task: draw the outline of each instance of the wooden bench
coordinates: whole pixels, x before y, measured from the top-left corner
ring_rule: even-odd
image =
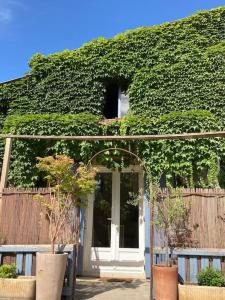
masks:
[[[17,275],[23,275],[28,276],[35,275],[35,258],[37,252],[49,252],[51,246],[45,245],[4,245],[0,247],[0,264],[4,264],[4,260],[11,257],[10,262],[15,262],[17,269]],[[68,259],[65,278],[64,283],[62,294],[63,299],[72,300],[74,299],[75,279],[76,254],[75,245],[67,245],[64,247],[56,247],[56,251],[68,253]]]
[[[212,266],[217,269],[221,271],[225,274],[225,249],[206,249],[188,248],[186,249],[176,249],[174,252],[177,262],[180,281],[186,283],[197,283],[197,273],[208,266]],[[165,261],[165,255],[166,257],[165,251],[158,249],[154,249],[154,264],[159,264]]]

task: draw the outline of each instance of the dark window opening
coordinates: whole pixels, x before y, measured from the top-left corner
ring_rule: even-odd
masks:
[[[106,90],[105,103],[103,114],[104,114],[105,118],[109,119],[113,119],[118,117],[118,104],[119,92],[119,88],[118,84],[115,83],[111,83],[107,88]]]
[[[187,182],[186,178],[181,176],[182,175],[174,174],[173,175],[173,187],[176,188],[182,187],[187,188]]]

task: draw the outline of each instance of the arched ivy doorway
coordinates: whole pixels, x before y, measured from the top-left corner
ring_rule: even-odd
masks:
[[[92,163],[100,155],[107,152],[119,151],[131,157],[129,166],[124,166],[120,169],[111,169],[104,166],[98,165],[97,186],[95,194],[90,196],[86,213],[86,223],[84,237],[84,258],[83,275],[92,275],[106,277],[126,277],[145,278],[144,262],[145,238],[144,205],[144,164],[138,156],[128,150],[120,148],[109,148],[100,151],[93,156],[89,162]]]

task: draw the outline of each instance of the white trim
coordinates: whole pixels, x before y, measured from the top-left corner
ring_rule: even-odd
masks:
[[[118,217],[116,213],[117,211],[117,202],[116,200],[118,196],[117,176],[118,172],[114,171],[113,173],[112,171],[112,216],[111,229],[112,227],[111,234],[111,245],[112,251],[110,260],[116,261],[117,259],[116,251],[117,239],[117,232],[118,228],[116,220],[118,219]]]

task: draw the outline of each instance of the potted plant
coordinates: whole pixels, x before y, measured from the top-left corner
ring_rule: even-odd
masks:
[[[23,276],[19,276],[17,279],[16,270],[16,265],[14,264],[5,264],[0,266],[0,300],[12,299],[29,300],[34,300],[35,298],[35,286],[36,282],[35,278],[31,276],[29,277]]]
[[[67,260],[67,254],[63,253],[56,253],[55,248],[55,243],[64,244],[72,241],[75,245],[78,239],[79,224],[75,220],[71,226],[71,213],[75,219],[78,214],[77,213],[73,214],[74,210],[82,204],[80,199],[83,198],[94,191],[96,184],[95,177],[96,173],[96,169],[80,164],[74,168],[74,161],[65,155],[60,155],[55,157],[51,156],[42,158],[38,158],[37,168],[46,174],[45,178],[47,179],[50,192],[50,199],[38,194],[34,198],[39,201],[43,210],[49,221],[49,236],[51,244],[51,253],[37,253],[36,270],[36,299],[41,300],[46,299],[57,300],[61,299],[61,295]],[[68,235],[68,230],[70,231]]]
[[[200,271],[197,275],[198,285],[179,285],[179,300],[193,300],[191,299],[199,300],[203,300],[201,299],[208,300],[221,300],[225,299],[225,297],[224,276],[222,272],[212,267],[207,267],[207,268]]]
[[[190,213],[190,203],[183,200],[182,193],[182,189],[175,189],[169,188],[164,192],[155,184],[152,189],[152,198],[154,202],[154,216],[153,223],[157,229],[162,231],[164,235],[164,249],[166,254],[166,258],[163,264],[153,266],[153,275],[156,300],[177,300],[178,272],[178,267],[173,262],[173,250],[177,247],[185,247],[190,244],[191,240],[192,231],[189,226],[188,222]]]

